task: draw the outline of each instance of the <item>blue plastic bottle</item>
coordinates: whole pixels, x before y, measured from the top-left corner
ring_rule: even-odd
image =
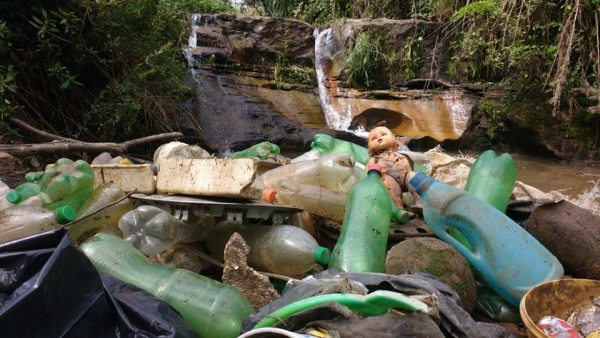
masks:
[[[472,266],[476,268],[487,283],[501,296],[516,307],[526,292],[539,283],[561,278],[564,273],[563,267],[556,257],[551,253],[529,233],[503,213],[485,201],[459,188],[437,181],[423,173],[418,173],[409,181],[422,198],[424,206],[423,212],[425,221],[438,237],[451,245],[465,257]],[[446,232],[446,226],[454,227],[461,231],[474,248],[473,252]]]
[[[384,271],[390,223],[392,219],[401,224],[408,222],[409,216],[406,211],[399,209],[393,201],[381,179],[381,166],[377,164],[372,164],[367,167],[368,174],[351,188],[346,199],[345,213],[341,232],[332,254],[328,267],[341,271],[350,272],[380,272]]]

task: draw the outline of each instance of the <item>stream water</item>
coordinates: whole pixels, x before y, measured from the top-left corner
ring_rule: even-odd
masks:
[[[558,191],[570,197],[575,198],[591,189],[600,178],[600,168],[596,167],[580,166],[559,163],[553,160],[520,155],[512,155],[517,169],[517,180],[546,192],[554,190]]]

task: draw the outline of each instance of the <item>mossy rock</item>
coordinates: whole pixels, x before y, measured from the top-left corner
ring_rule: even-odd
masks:
[[[469,265],[464,257],[450,245],[436,238],[426,237],[417,237],[407,239],[395,245],[388,251],[386,259],[385,272],[389,274],[400,275],[410,271],[416,271],[425,272],[435,276],[442,282],[446,284],[456,291],[462,302],[463,309],[470,313],[473,309],[476,302],[476,285],[474,277]]]

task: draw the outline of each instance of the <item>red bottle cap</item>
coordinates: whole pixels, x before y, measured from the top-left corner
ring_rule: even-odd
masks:
[[[262,199],[267,202],[272,203],[275,201],[276,197],[276,191],[273,189],[271,188],[267,188],[263,190]]]
[[[367,166],[366,171],[368,172],[372,170],[376,170],[380,172],[381,174],[382,170],[382,166],[376,163],[372,163]]]

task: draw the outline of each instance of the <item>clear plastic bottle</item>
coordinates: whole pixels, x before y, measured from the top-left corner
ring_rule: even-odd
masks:
[[[104,228],[113,227],[117,226],[118,222],[124,214],[134,209],[134,206],[131,200],[127,198],[109,207],[104,207],[124,197],[125,193],[115,185],[101,185],[92,193],[77,212],[76,219],[69,227],[69,235],[73,241],[78,242],[83,238],[85,234],[99,231]],[[88,215],[96,212],[93,216],[85,218]]]
[[[451,245],[464,256],[490,286],[501,296],[515,306],[519,306],[520,300],[531,288],[540,283],[561,278],[564,272],[561,262],[537,240],[523,228],[495,207],[470,193],[456,187],[438,181],[420,172],[410,179],[410,183],[421,197],[424,205],[423,213],[425,222],[439,238]],[[473,248],[473,252],[445,231],[447,226],[454,227],[461,231]]]
[[[278,182],[292,182],[319,187],[341,193],[347,193],[350,189],[363,175],[354,167],[355,161],[351,155],[346,153],[334,153],[325,155],[319,159],[302,161],[277,167],[262,174],[262,178],[264,185],[278,191]]]
[[[238,232],[244,239],[251,249],[248,255],[248,265],[259,270],[290,276],[298,276],[303,275],[317,264],[327,265],[331,254],[329,248],[321,247],[309,233],[298,227],[291,225],[265,226],[248,224],[237,228],[225,225],[222,221],[215,227],[219,229],[207,243],[208,248],[216,259],[222,260],[226,243],[234,232]]]
[[[2,210],[12,206],[12,205],[7,199],[7,195],[11,190],[9,186],[1,180],[0,181],[0,210]]]
[[[381,179],[381,166],[377,164],[372,164],[367,167],[368,175],[356,184],[347,195],[346,209],[339,238],[334,248],[329,264],[329,268],[347,272],[380,272],[384,271],[390,223],[392,219],[401,224],[408,222],[409,216],[407,212],[398,208],[389,194]]]
[[[90,240],[82,244],[81,248],[97,269],[127,283],[135,286],[166,302],[179,312],[184,320],[202,337],[236,338],[240,335],[242,320],[254,311],[247,299],[233,287],[185,269],[177,269],[167,266],[153,264],[141,253],[122,239],[106,233],[98,233]]]
[[[60,207],[53,211],[35,206],[15,206],[0,211],[0,243],[3,243],[37,234],[55,229],[75,219],[75,210],[69,206]]]
[[[346,194],[333,191],[322,187],[282,180],[273,185],[275,188],[274,200],[265,200],[268,202],[274,202],[279,204],[304,210],[316,215],[321,216],[335,221],[342,222],[344,215]],[[262,196],[267,196],[271,188],[267,188]]]
[[[160,254],[178,242],[191,242],[205,238],[207,229],[211,229],[214,225],[214,218],[209,216],[199,218],[195,224],[183,222],[163,209],[148,205],[142,205],[124,214],[119,221],[118,225],[119,229],[123,232],[124,238],[127,242],[147,255]]]
[[[45,170],[40,180],[40,192],[43,206],[48,209],[53,210],[61,206],[69,205],[77,211],[94,190],[94,174],[89,164],[82,160],[73,161],[66,158],[61,158],[55,162],[55,164]]]

